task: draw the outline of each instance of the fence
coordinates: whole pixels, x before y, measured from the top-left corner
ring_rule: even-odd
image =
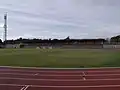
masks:
[[[79,45],[80,44],[76,45],[57,45],[45,46],[31,45],[25,45],[24,49],[25,48],[30,48],[43,47],[47,48],[50,47],[55,48],[68,49],[120,49],[120,45],[115,44],[117,45],[107,44],[88,44],[90,45],[85,44]],[[14,48],[18,46],[18,44],[13,44],[15,45],[9,44],[5,47],[8,48]]]
[[[103,45],[103,48],[114,49],[120,49],[120,45]]]
[[[89,45],[62,45],[61,49],[62,48],[65,49],[63,48],[68,49],[85,49],[83,48],[88,49],[100,49],[104,47],[101,45],[96,45],[93,44]]]

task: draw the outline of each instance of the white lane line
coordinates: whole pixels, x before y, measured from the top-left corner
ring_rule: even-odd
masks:
[[[30,85],[28,85],[24,87],[19,90],[27,90],[28,89]]]
[[[36,74],[26,74],[22,73],[24,74],[20,73],[0,73],[0,75],[19,75],[23,76],[21,75],[26,76],[32,76]]]
[[[45,73],[43,72],[47,73],[51,72],[52,73],[79,73],[84,71],[71,71],[73,70],[69,71],[68,70],[64,71],[53,71],[55,70],[49,71],[51,70],[47,71],[49,70],[45,71],[47,70],[42,71],[38,70],[40,71],[30,70],[0,70],[1,71],[7,71],[20,72],[27,72],[40,73],[38,72],[43,73],[41,72]],[[90,73],[88,72],[94,72],[92,73],[96,72],[100,73],[101,72],[110,72],[108,73],[113,72],[120,72],[120,70],[116,70],[102,71],[98,71],[100,70],[96,71],[90,70],[86,72]]]
[[[85,72],[82,72],[83,76],[82,74],[83,80],[87,80],[86,79],[85,75],[86,77]]]
[[[84,81],[81,79],[82,80],[78,79],[38,79],[24,78],[18,78],[4,77],[0,77],[0,80],[11,80],[9,79],[13,80],[13,79],[27,81],[48,81],[61,82],[59,81],[64,82],[62,81],[66,82],[70,81],[73,82]],[[87,81],[120,81],[120,78],[116,78],[114,79],[87,79]]]
[[[31,73],[69,73],[67,74],[72,73],[78,73],[78,74],[83,71],[53,71],[55,70],[51,71],[40,71],[28,70],[0,70],[0,72],[11,72],[9,71],[14,72],[18,72],[22,73],[23,72],[28,73],[26,72]],[[120,71],[119,70],[119,72],[120,72]]]
[[[28,73],[26,72],[31,73],[79,73],[83,71],[66,71],[68,70],[64,71],[53,71],[55,70],[51,71],[46,70],[48,71],[44,70],[45,71],[40,71],[28,70],[7,70],[3,69],[5,70],[0,70],[0,72],[11,72],[9,71],[14,72],[24,72]],[[115,71],[114,70],[114,72],[115,72]],[[119,72],[120,72],[120,71],[119,70]]]
[[[0,86],[15,86],[20,87],[24,87],[26,85],[16,84],[0,84]]]
[[[85,72],[82,72],[83,76],[86,76]]]
[[[98,88],[102,87],[100,88],[105,87],[120,87],[120,84],[116,85],[99,85],[85,86],[49,86],[45,85],[47,86],[37,85],[27,85],[13,84],[0,84],[0,86],[20,86],[25,87],[26,86],[31,87],[29,86],[34,87],[42,88],[40,87],[47,88],[45,87],[52,88],[79,88],[84,87],[82,88],[87,87],[94,87],[92,88],[96,87]],[[22,89],[22,88],[21,87],[21,89]]]
[[[69,77],[70,76],[79,76],[79,74],[69,75],[70,74],[66,75],[65,75],[51,74],[36,74],[38,73],[34,74],[29,74],[15,73],[0,73],[0,75],[13,75],[26,76],[31,76],[35,75],[42,76],[64,76],[62,77],[67,76]],[[85,75],[88,76],[120,76],[120,74],[88,74],[90,75]]]
[[[26,90],[29,88],[29,85],[28,85],[23,89]]]
[[[38,70],[40,71],[32,70],[7,70],[3,69],[1,70],[0,68],[1,73],[2,71],[5,72],[9,71],[14,72],[25,72],[38,73],[77,73],[84,72],[79,70],[75,71],[70,70],[72,71],[65,70],[67,71],[57,71],[59,70],[55,71],[54,70],[50,71],[52,70],[47,71],[49,70],[45,71],[47,70],[42,71]],[[110,70],[102,71],[103,70],[98,71],[100,70],[96,71],[91,70],[87,71],[88,73],[91,72],[95,73],[93,72],[102,73],[100,72],[107,73],[105,72],[114,73],[112,72],[120,73],[120,70]]]
[[[37,74],[33,74],[35,75],[39,75],[39,73],[35,73]]]
[[[83,76],[83,80],[86,80],[85,76],[84,78]]]
[[[97,88],[110,87],[120,87],[120,85],[99,85],[93,86],[95,85],[91,86],[42,86],[36,85],[32,85],[32,87],[38,87],[42,88],[40,87],[45,88],[87,88],[85,87],[90,88],[90,87],[93,88]]]
[[[25,86],[20,89],[20,90],[24,90]]]

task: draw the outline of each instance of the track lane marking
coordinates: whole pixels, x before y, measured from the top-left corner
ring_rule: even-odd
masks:
[[[120,87],[120,85],[102,85],[90,86],[44,86],[36,85],[32,85],[32,87],[36,87],[49,88],[83,88],[90,87],[88,88],[92,87],[94,88],[97,87],[95,88],[106,87]]]
[[[87,87],[94,87],[92,88],[96,87],[100,88],[101,87],[120,87],[120,83],[119,85],[100,85],[86,86],[51,86],[45,85],[47,86],[37,85],[27,85],[13,84],[0,84],[0,86],[19,86],[26,87],[24,86],[35,87],[40,87],[47,88],[45,87],[52,88],[79,88],[84,87],[82,88]],[[22,88],[21,87],[21,89],[22,89]]]
[[[85,72],[82,72],[83,76],[86,76]]]
[[[18,84],[0,84],[0,86],[17,86],[24,87],[26,85]]]
[[[5,75],[5,74],[8,75],[18,75],[21,76],[19,75],[24,76],[33,76],[36,74],[28,74],[15,73],[0,73],[1,76],[2,74]],[[75,75],[64,75],[52,74],[38,74],[35,75],[41,76],[64,76],[62,77],[67,76],[79,76],[79,74]],[[119,75],[120,77],[120,74],[91,74],[89,75],[85,75],[88,76],[118,76]]]
[[[1,70],[0,68],[1,73],[3,71],[5,72],[9,71],[14,72],[25,72],[38,73],[43,73],[41,72],[45,73],[43,72],[48,73],[79,73],[84,71],[76,70],[78,71],[71,71],[73,70],[69,71],[65,70],[67,71],[57,71],[51,70],[53,71],[48,71],[44,70],[46,71],[42,71],[38,70],[40,71],[32,70],[4,70],[6,69]],[[111,72],[111,73],[115,72],[119,73],[118,72],[120,73],[120,70],[111,70],[101,71],[97,70],[99,71],[87,70],[88,74],[90,72],[94,72],[92,73],[97,72],[97,73],[104,72],[102,73],[107,72]]]
[[[27,85],[23,87],[19,90],[27,90],[30,86],[31,85]]]
[[[29,85],[28,85],[23,89],[26,90],[29,88]]]
[[[5,75],[15,75],[28,76],[34,76],[36,74],[28,74],[16,73],[0,73],[1,76],[2,74]]]
[[[85,73],[86,72],[82,72],[83,75],[82,76],[83,80],[86,80],[86,77],[84,76],[86,76]]]
[[[61,82],[59,81],[64,82],[62,81],[66,82],[71,81],[71,82],[84,81],[81,79],[82,80],[78,79],[38,79],[24,78],[18,78],[4,77],[0,77],[1,81],[2,79],[5,80],[11,80],[9,79],[13,80],[13,79],[27,81],[48,81]],[[116,78],[114,79],[88,79],[85,81],[120,81],[120,78]]]
[[[34,74],[35,76],[40,74],[38,73]]]
[[[25,86],[20,89],[20,90],[24,90]]]

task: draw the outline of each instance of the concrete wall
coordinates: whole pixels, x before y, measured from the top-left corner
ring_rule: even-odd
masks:
[[[85,49],[83,48],[88,49],[98,49],[102,48],[102,45],[52,45],[52,48],[56,48],[69,49]],[[19,45],[17,44],[13,44],[15,45],[9,44],[5,46],[7,47],[5,48],[14,48]],[[24,49],[25,48],[36,48],[38,46],[36,45],[25,45]],[[40,46],[38,47],[43,47],[47,48],[51,46]]]
[[[69,49],[103,49],[101,48],[108,49],[112,49],[113,48],[120,49],[120,45],[103,45],[97,44],[99,45],[94,45],[90,44],[92,45],[53,45],[52,48],[56,48]],[[6,48],[14,48],[18,46],[18,44],[13,44],[15,45],[9,44],[8,45],[7,43]],[[36,45],[25,45],[24,49],[25,48],[35,48],[38,46]],[[43,47],[47,48],[50,46],[40,46]]]
[[[60,48],[63,48],[68,49],[66,48],[71,49],[101,49],[102,47],[102,45],[64,45]]]
[[[119,49],[120,47],[120,45],[103,45],[103,48],[114,48]]]
[[[14,48],[19,46],[19,44],[8,44],[7,43],[6,48]]]

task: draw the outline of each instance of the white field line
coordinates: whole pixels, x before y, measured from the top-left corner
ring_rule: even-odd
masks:
[[[24,72],[28,73],[26,72],[37,73],[69,73],[67,74],[72,73],[79,73],[77,74],[84,72],[82,71],[53,71],[55,70],[51,71],[42,71],[38,70],[40,71],[28,70],[8,70],[2,69],[4,70],[0,70],[0,72],[4,71],[5,72],[9,71],[14,72]],[[102,73],[100,72],[107,73],[105,72],[110,73],[114,73],[112,72],[120,73],[120,70],[116,70],[106,71],[94,71],[90,70],[92,71],[88,70],[90,71],[84,71],[87,73],[91,72],[92,74],[92,72],[95,73],[93,72]]]
[[[29,86],[29,85],[23,87],[19,90],[27,90]]]
[[[84,81],[81,79],[38,79],[24,78],[18,78],[4,77],[0,77],[0,81],[1,79],[8,80],[15,80],[13,79],[17,80],[30,81],[47,81],[60,82],[60,81],[63,82],[68,82],[69,81],[73,82]],[[114,79],[88,79],[85,81],[120,81],[120,78],[116,78]]]
[[[112,87],[110,88],[114,87],[112,88],[116,87],[120,87],[120,85],[100,85],[86,86],[48,86],[34,85],[27,85],[13,84],[0,84],[0,86],[15,86],[19,87],[17,86],[25,87],[23,86],[35,87],[42,88],[40,87],[45,88],[87,88],[85,87],[97,88],[108,87]]]
[[[17,68],[30,69],[36,69],[34,70],[39,69],[51,69],[49,70],[54,69],[52,70],[61,69],[61,70],[68,69],[69,70],[70,69],[74,69],[72,70],[76,69],[80,70],[83,69],[81,70],[90,69],[120,69],[120,67],[104,67],[92,68],[51,68],[39,67],[26,67],[14,66],[0,66],[0,67],[5,68],[16,68],[17,70]]]
[[[50,77],[55,76],[59,76],[63,77],[66,76],[71,77],[71,76],[75,77],[76,76],[81,76],[79,74],[75,75],[77,74],[71,75],[67,74],[69,75],[65,75],[51,74],[39,74],[41,73],[37,74],[39,73],[33,74],[29,74],[15,73],[0,73],[0,75],[14,75],[18,76],[16,75],[21,76],[35,76],[35,75],[43,77],[41,76],[52,76]],[[120,76],[120,74],[91,74],[89,75],[90,74],[84,76]],[[81,73],[81,75],[82,75],[82,74]]]

